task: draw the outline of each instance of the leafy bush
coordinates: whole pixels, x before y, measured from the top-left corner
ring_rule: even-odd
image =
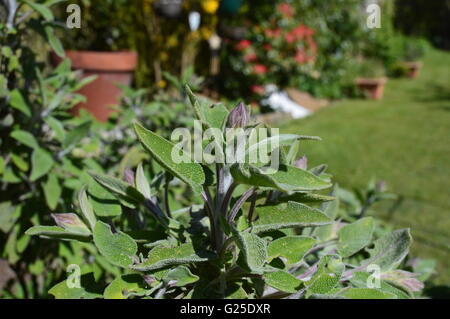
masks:
[[[268,176],[259,165],[232,163],[209,165],[207,161],[175,163],[171,155],[175,145],[139,124],[135,122],[134,130],[142,145],[161,169],[149,177],[146,163],[141,163],[135,173],[128,171],[126,181],[94,172],[89,172],[96,182],[80,193],[78,214],[70,213],[53,215],[57,226],[36,226],[28,230],[26,234],[83,242],[91,248],[91,257],[105,259],[109,264],[113,275],[96,281],[95,272],[83,273],[79,288],[69,288],[65,280],[48,291],[57,298],[252,298],[410,298],[422,286],[413,273],[399,270],[411,244],[410,232],[406,229],[380,234],[375,233],[375,221],[370,217],[347,215],[343,223],[338,211],[339,200],[335,196],[336,188],[328,197],[317,192],[332,187],[325,165],[308,169],[306,158],[297,159],[300,140],[318,138],[296,135],[278,135],[282,145],[280,170]],[[219,128],[224,135],[227,128],[251,128],[248,110],[242,103],[230,112],[221,104],[213,106],[197,98],[186,88],[197,118],[205,128]],[[173,210],[169,202],[170,193],[181,187],[188,200],[182,208]],[[375,269],[381,276],[380,285],[376,288],[367,286]],[[269,137],[247,147],[246,151],[259,150],[273,138]],[[380,190],[366,195],[368,205],[379,197]],[[214,142],[218,150],[226,151],[215,137],[204,142]],[[115,214],[111,214],[113,205],[117,209]]]
[[[53,70],[47,70],[44,63],[38,60],[37,50],[29,46],[28,41],[40,36],[60,57],[64,54],[61,44],[54,34],[55,20],[49,6],[31,1],[8,1],[0,4],[0,43],[1,51],[0,74],[0,179],[2,184],[0,243],[2,257],[6,258],[18,279],[10,290],[13,295],[20,297],[42,296],[46,294],[43,288],[44,282],[49,284],[61,274],[53,259],[57,253],[58,245],[43,246],[23,233],[31,225],[42,222],[48,222],[50,216],[42,211],[61,209],[66,210],[70,207],[63,197],[70,198],[76,193],[80,177],[78,171],[87,166],[94,167],[90,157],[73,156],[76,148],[88,150],[89,145],[80,146],[82,141],[90,132],[91,121],[84,118],[74,119],[69,112],[72,107],[85,99],[75,92],[93,78],[81,80],[79,75],[70,70],[70,62],[66,61]],[[49,276],[43,277],[44,266],[53,271]],[[25,282],[24,277],[36,274],[35,281],[29,280]]]
[[[239,73],[249,78],[245,81],[250,84],[250,87],[241,88],[240,91],[244,89],[251,91],[254,95],[264,95],[264,85],[271,84],[275,84],[283,88],[289,85],[293,79],[302,75],[313,76],[314,67],[317,51],[317,46],[314,40],[314,31],[306,26],[297,22],[294,16],[295,12],[293,7],[286,3],[282,3],[277,6],[276,14],[272,15],[271,19],[267,19],[254,26],[250,29],[248,38],[237,43],[233,49],[236,51],[230,58],[230,64],[235,73]]]
[[[276,15],[280,30],[288,31],[293,29],[294,24],[301,24],[314,31],[313,39],[315,44],[301,43],[300,48],[307,52],[310,47],[314,51],[313,58],[307,63],[297,63],[304,60],[303,55],[298,55],[298,62],[294,59],[296,52],[290,51],[290,58],[279,54],[289,47],[280,35],[273,50],[266,53],[271,62],[281,65],[280,70],[285,72],[275,73],[275,78],[270,78],[274,73],[268,71],[263,81],[269,81],[282,87],[288,85],[310,93],[317,97],[339,98],[348,94],[354,87],[353,82],[346,81],[351,62],[363,49],[370,41],[372,33],[365,29],[363,9],[361,1],[356,0],[304,1],[281,1],[259,1],[255,3],[249,4],[250,8],[240,20],[244,20],[243,26],[256,31],[249,35],[248,39],[254,44],[258,44],[264,39],[265,31],[276,29],[267,22]],[[248,96],[252,90],[252,85],[261,84],[261,79],[252,75],[247,64],[240,55],[236,55],[234,48],[238,44],[231,41],[231,45],[227,45],[223,54],[223,65],[222,69],[226,78],[234,79],[231,81],[223,81],[223,92],[234,98],[241,96]],[[280,12],[273,12],[276,6],[284,7],[286,12],[291,11],[294,15],[293,19],[288,19]],[[261,87],[255,86],[253,91],[262,92]],[[256,50],[257,55],[263,48]],[[230,70],[237,70],[230,74]],[[248,83],[244,87],[241,83]],[[258,93],[253,97],[258,98]]]
[[[371,78],[377,78],[384,77],[386,74],[385,66],[384,65],[381,61],[374,59],[366,59],[358,63],[355,63],[353,70],[355,70],[356,75],[360,77]]]

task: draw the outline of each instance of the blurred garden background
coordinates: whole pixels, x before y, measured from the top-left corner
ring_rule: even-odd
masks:
[[[60,244],[29,237],[25,232],[30,226],[50,223],[52,212],[73,212],[73,200],[85,185],[92,185],[89,169],[125,177],[126,170],[148,157],[136,143],[130,124],[136,120],[167,138],[174,128],[189,126],[190,111],[185,108],[186,95],[183,88],[186,83],[200,96],[232,106],[242,101],[251,106],[253,116],[285,132],[320,136],[323,141],[303,143],[299,153],[307,154],[310,167],[327,162],[332,178],[353,198],[360,199],[371,181],[382,182],[388,192],[395,195],[372,206],[369,213],[383,220],[388,226],[411,228],[414,239],[412,254],[422,268],[434,269],[426,284],[426,296],[450,297],[450,57],[449,18],[450,0],[322,0],[130,0],[28,1],[0,0],[0,298],[47,298],[47,289],[66,276],[64,265],[77,262],[91,248],[88,244]],[[108,207],[108,217],[120,215],[120,209],[109,202],[102,189],[88,189],[105,200],[96,204]],[[100,257],[90,266],[96,274],[115,271]],[[172,197],[172,207],[182,207],[181,191]]]

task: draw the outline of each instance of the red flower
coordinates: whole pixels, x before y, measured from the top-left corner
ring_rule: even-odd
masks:
[[[254,85],[251,87],[251,91],[256,94],[260,95],[264,95],[265,93],[265,88],[262,86],[258,85]]]
[[[244,56],[244,61],[247,62],[255,62],[258,58],[256,54],[254,53],[249,53]]]
[[[272,47],[270,44],[264,44],[263,46],[264,50],[269,51],[273,48]]]
[[[294,33],[286,33],[285,36],[285,40],[290,44],[294,43],[297,39]]]
[[[306,63],[309,60],[307,55],[302,51],[304,50],[298,50],[294,58],[295,59],[297,63],[302,64]]]
[[[253,68],[253,72],[256,74],[260,75],[268,73],[267,72],[267,67],[265,65],[259,64],[255,64]]]
[[[282,14],[287,17],[293,17],[295,13],[295,11],[293,7],[290,4],[286,3],[281,3],[283,4],[279,4],[277,10]]]
[[[267,29],[266,28],[265,33],[268,38],[274,38],[280,36],[281,32],[281,30],[282,29],[278,28],[273,30],[271,29]]]
[[[237,47],[236,45],[237,50],[241,51],[245,50],[251,46],[251,42],[248,40],[241,40],[237,45]]]
[[[312,36],[315,32],[313,29],[309,28],[302,24],[292,30],[292,33],[299,39],[307,38]]]

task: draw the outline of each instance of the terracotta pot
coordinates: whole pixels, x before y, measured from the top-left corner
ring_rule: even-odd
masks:
[[[387,78],[357,78],[356,83],[361,90],[371,99],[375,100],[379,100],[383,98],[384,91],[385,85],[387,81]]]
[[[128,51],[116,52],[75,51],[67,50],[66,57],[70,59],[72,63],[72,70],[83,70],[83,77],[87,77],[93,75],[97,75],[97,79],[80,89],[79,93],[85,96],[87,100],[86,103],[81,103],[72,110],[73,114],[78,115],[80,109],[83,108],[89,111],[99,122],[106,122],[113,111],[111,105],[118,105],[122,91],[116,84],[130,85],[132,81],[133,73],[137,65],[137,53]],[[55,57],[55,62],[59,63],[62,59]]]
[[[423,65],[421,62],[417,61],[415,62],[405,62],[406,67],[408,70],[407,76],[410,78],[417,78],[421,69]]]

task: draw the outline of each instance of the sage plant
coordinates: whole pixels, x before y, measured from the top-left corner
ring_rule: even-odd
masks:
[[[272,135],[245,146],[245,155],[252,151],[259,151],[276,140],[277,148],[269,148],[271,162],[275,153],[279,162],[276,170],[266,171],[265,163],[233,162],[210,162],[206,156],[201,160],[174,161],[173,150],[180,151],[176,145],[135,122],[134,127],[137,138],[153,160],[159,164],[160,171],[148,177],[146,163],[139,164],[135,171],[126,171],[126,181],[90,171],[93,182],[79,194],[79,213],[53,214],[57,226],[35,226],[26,233],[50,238],[83,242],[91,248],[93,258],[101,258],[111,265],[111,277],[95,278],[95,271],[83,273],[77,285],[70,285],[73,276],[53,287],[49,292],[57,298],[145,298],[149,299],[198,298],[412,298],[422,286],[413,273],[400,269],[411,244],[410,230],[402,229],[379,236],[375,232],[376,223],[372,217],[355,218],[352,222],[344,222],[338,215],[339,203],[325,165],[308,169],[307,158],[297,159],[301,140],[319,140],[319,138],[299,135]],[[213,104],[198,98],[186,87],[196,118],[204,129],[218,129],[222,135],[219,139],[208,137],[201,145],[213,145],[214,155],[230,146],[221,143],[230,139],[229,127],[252,130],[266,126],[251,122],[248,108],[242,103],[230,112],[223,104]],[[170,197],[178,188],[191,204],[176,210],[171,209]]]

